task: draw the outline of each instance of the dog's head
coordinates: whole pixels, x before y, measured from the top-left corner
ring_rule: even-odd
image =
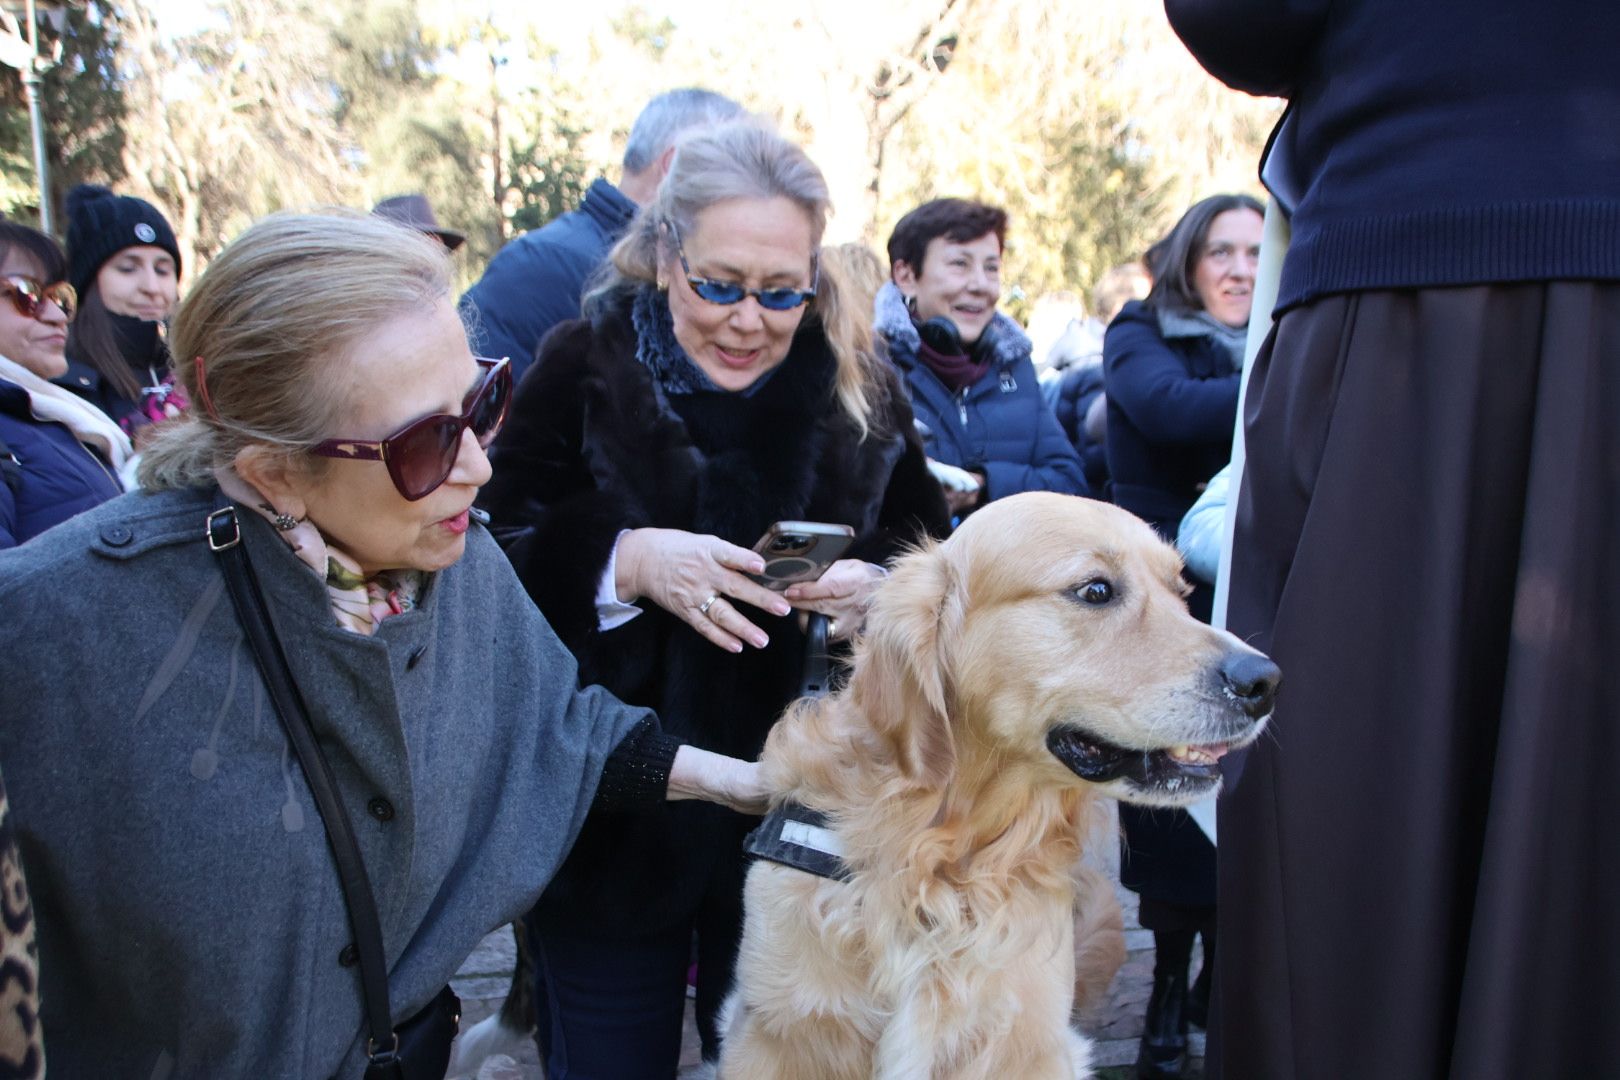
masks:
[[[892,744],[901,771],[921,786],[941,786],[962,768],[1029,767],[1047,781],[1071,783],[1076,776],[1128,801],[1176,805],[1208,795],[1219,786],[1218,757],[1255,738],[1268,718],[1280,674],[1275,664],[1231,635],[1200,623],[1187,612],[1179,555],[1138,518],[1105,503],[1049,493],[1026,493],[1002,499],[973,514],[950,539],[900,559],[874,601],[850,686],[867,717]]]

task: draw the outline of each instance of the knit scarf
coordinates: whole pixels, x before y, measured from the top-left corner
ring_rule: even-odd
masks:
[[[686,395],[698,393],[735,394],[749,398],[765,385],[779,367],[767,371],[746,388],[733,392],[719,387],[692,361],[676,338],[666,292],[644,284],[637,289],[632,302],[631,319],[636,339],[636,359],[651,373],[656,384],[665,395]]]
[[[424,572],[406,569],[382,571],[367,578],[353,558],[330,543],[307,518],[288,530],[277,529],[277,534],[303,563],[323,579],[334,618],[342,629],[370,637],[384,618],[414,609],[427,578]],[[238,505],[249,508],[274,524],[274,515],[267,500],[230,467],[220,468],[214,473],[222,491]]]
[[[666,293],[651,286],[645,285],[637,289],[632,304],[631,319],[636,338],[636,359],[651,372],[655,382],[669,395],[683,395],[701,391],[722,392],[705,373],[692,362],[676,339]]]

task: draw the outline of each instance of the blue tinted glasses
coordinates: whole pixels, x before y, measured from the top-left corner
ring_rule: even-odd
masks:
[[[788,311],[800,307],[815,297],[819,279],[819,260],[812,254],[812,283],[808,289],[781,287],[753,289],[738,283],[717,281],[695,276],[688,263],[677,228],[672,220],[666,221],[688,284],[700,298],[718,305],[735,305],[751,295],[764,309],[775,311]]]

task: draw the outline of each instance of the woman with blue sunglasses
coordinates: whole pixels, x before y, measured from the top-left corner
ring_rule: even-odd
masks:
[[[669,730],[702,747],[747,759],[756,756],[774,719],[798,689],[805,644],[794,610],[822,612],[842,638],[857,629],[886,559],[921,533],[941,534],[948,522],[897,378],[875,355],[867,307],[819,255],[829,196],[822,174],[800,148],[765,127],[746,122],[709,129],[680,143],[665,182],[614,251],[606,279],[587,297],[585,318],[554,330],[519,387],[507,426],[492,448],[493,477],[480,502],[511,535],[507,551],[538,604],[580,660],[582,679],[600,682],[628,701],[656,706]],[[560,876],[533,913],[539,1041],[550,1075],[636,1078],[673,1075],[680,1050],[684,989],[695,935],[697,1014],[706,1059],[719,1052],[714,1016],[730,982],[741,916],[742,840],[755,818],[705,810],[592,815]],[[856,542],[819,580],[774,593],[750,578],[764,563],[750,547],[783,518],[848,525]]]

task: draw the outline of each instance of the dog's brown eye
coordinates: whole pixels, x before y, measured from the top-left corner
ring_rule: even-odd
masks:
[[[1115,594],[1112,585],[1106,580],[1098,579],[1083,584],[1076,589],[1076,594],[1080,600],[1087,604],[1095,606],[1105,605],[1113,599]]]

